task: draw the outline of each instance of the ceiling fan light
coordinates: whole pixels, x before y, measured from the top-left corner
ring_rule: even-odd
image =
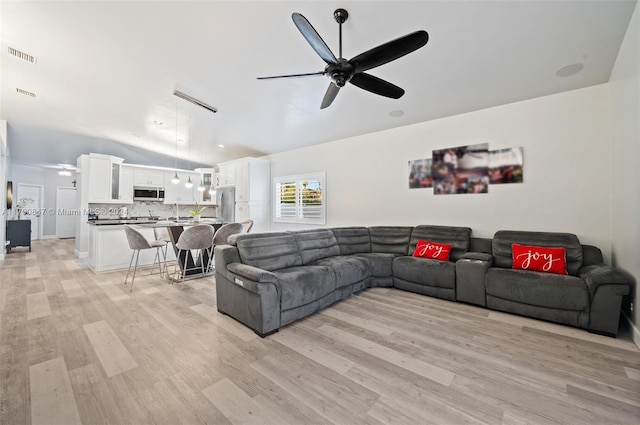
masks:
[[[185,183],[185,187],[188,188],[192,188],[193,186],[193,181],[192,183],[191,179],[189,175],[187,182]]]
[[[171,179],[171,182],[174,184],[179,184],[180,182],[180,178],[177,174],[177,170],[174,175]]]

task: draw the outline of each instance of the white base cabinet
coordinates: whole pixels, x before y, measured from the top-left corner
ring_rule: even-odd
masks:
[[[269,230],[269,204],[253,204],[246,202],[236,202],[235,209],[235,222],[242,222],[251,219],[254,223],[251,232],[265,232]]]
[[[128,268],[130,263],[131,257],[133,252],[129,247],[123,225],[113,225],[103,226],[89,225],[89,242],[88,265],[95,272],[100,272],[119,269]],[[140,251],[138,267],[153,264],[156,252],[155,248]],[[145,237],[149,240],[155,240],[154,233],[152,228],[138,228]],[[171,244],[168,244],[167,255],[167,261],[175,260],[175,253]]]

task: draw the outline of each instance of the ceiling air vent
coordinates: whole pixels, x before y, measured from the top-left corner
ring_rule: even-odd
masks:
[[[201,101],[183,93],[177,90],[174,90],[173,94],[176,96],[196,105],[197,105],[210,111],[214,113],[218,112],[218,109],[207,104]]]
[[[8,53],[16,57],[27,61],[34,64],[36,63],[36,58],[33,56],[18,50],[11,47],[8,47]]]
[[[36,94],[19,88],[16,88],[16,91],[21,94],[31,97],[36,97]]]

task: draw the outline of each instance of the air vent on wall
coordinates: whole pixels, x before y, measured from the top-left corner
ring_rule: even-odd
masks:
[[[19,88],[16,88],[16,91],[21,94],[31,97],[36,97],[36,94]]]
[[[36,63],[36,58],[33,56],[18,50],[11,47],[8,47],[8,52],[9,54],[21,59],[25,60],[31,63]]]
[[[183,93],[177,90],[174,90],[173,94],[176,96],[196,105],[197,105],[210,111],[214,113],[218,112],[218,109],[207,104],[201,101]]]

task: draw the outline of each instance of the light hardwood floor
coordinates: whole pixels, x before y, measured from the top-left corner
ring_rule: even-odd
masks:
[[[12,424],[485,424],[640,424],[640,353],[627,336],[615,339],[574,329],[391,289],[370,289],[263,339],[232,319],[217,312],[214,277],[190,281],[183,291],[155,275],[137,279],[133,293],[123,286],[124,272],[94,274],[73,257],[73,240],[35,241],[32,254],[15,248],[0,264],[0,424]]]

